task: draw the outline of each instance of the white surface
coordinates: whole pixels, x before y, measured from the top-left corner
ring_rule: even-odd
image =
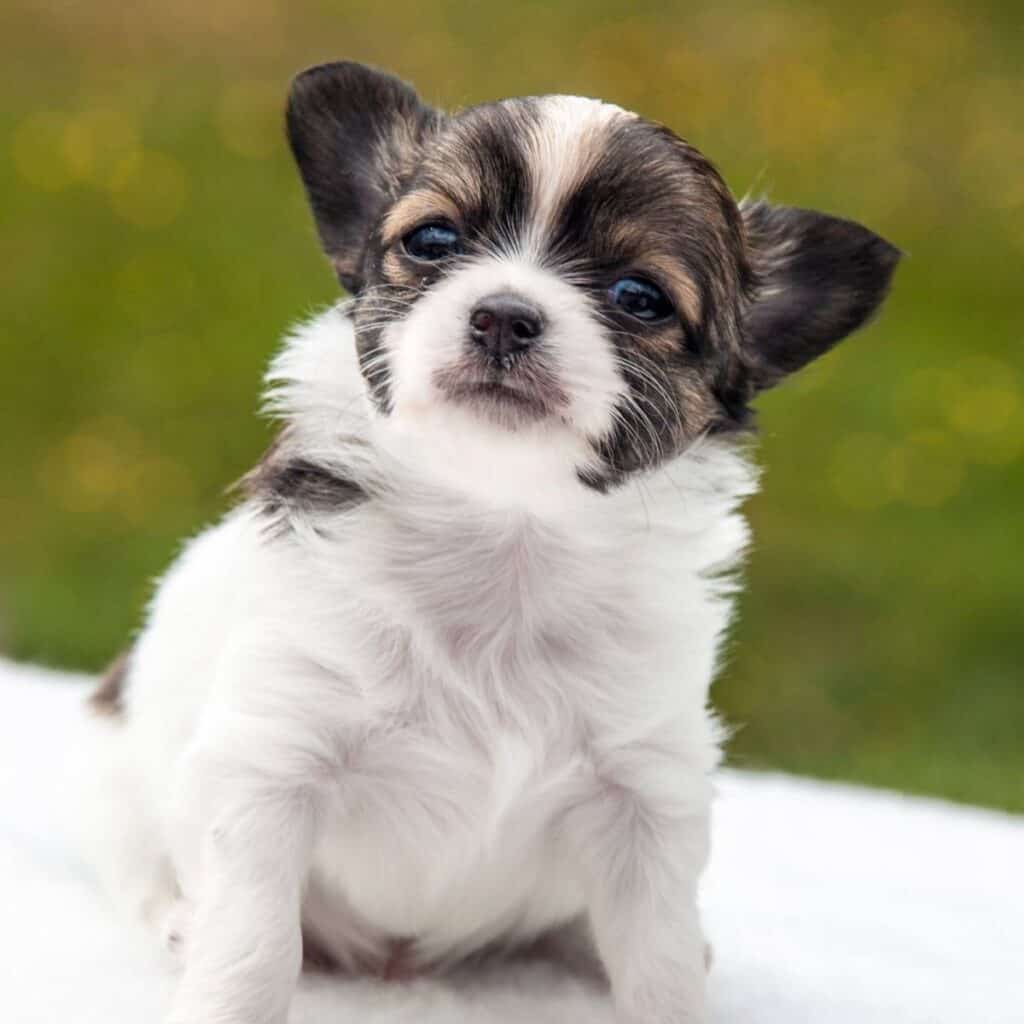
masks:
[[[981,811],[781,777],[727,773],[721,778],[712,864],[704,885],[705,923],[716,952],[711,988],[712,1024],[1019,1024],[1024,1021],[1024,820]],[[65,757],[81,724],[81,680],[0,663],[0,1019],[11,1024],[158,1024],[173,978],[144,936],[110,915],[74,854]],[[605,997],[543,965],[517,966],[450,984],[426,980],[406,986],[305,979],[294,1006],[291,1024],[507,1024],[611,1024]]]

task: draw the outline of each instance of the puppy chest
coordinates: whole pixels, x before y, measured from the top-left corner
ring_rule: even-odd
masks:
[[[551,826],[583,772],[575,765],[511,733],[495,732],[486,750],[468,739],[408,729],[380,739],[353,762],[350,772],[341,777],[315,861],[316,876],[375,930],[396,936],[416,936],[454,945],[460,933],[479,930],[482,921],[513,923],[557,857]]]

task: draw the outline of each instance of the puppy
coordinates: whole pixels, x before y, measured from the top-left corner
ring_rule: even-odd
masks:
[[[348,970],[388,976],[449,967],[484,949],[513,950],[561,930],[585,928],[603,965],[622,1024],[693,1024],[704,1020],[704,945],[695,897],[708,850],[709,804],[721,733],[706,703],[736,567],[748,537],[737,507],[756,485],[742,447],[751,427],[750,400],[861,326],[885,297],[898,251],[854,222],[762,202],[737,204],[711,163],[668,129],[610,104],[565,95],[506,100],[448,115],[428,107],[399,79],[355,63],[331,63],[296,77],[287,109],[287,132],[325,251],[351,299],[296,330],[269,370],[269,408],[284,424],[277,440],[245,481],[246,497],[223,521],[192,540],[160,584],[139,639],[93,697],[105,715],[92,832],[96,861],[112,890],[180,944],[185,966],[168,1020],[173,1024],[283,1024],[304,951]]]

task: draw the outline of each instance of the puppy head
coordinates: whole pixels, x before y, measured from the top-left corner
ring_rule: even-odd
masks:
[[[361,366],[380,422],[423,454],[433,451],[448,468],[520,464],[526,476],[544,459],[570,469],[575,485],[602,490],[677,454],[702,435],[735,431],[746,424],[753,395],[809,362],[866,321],[884,298],[899,252],[858,224],[813,212],[757,203],[738,206],[715,169],[701,154],[666,128],[606,103],[560,96],[506,100],[447,115],[425,106],[410,87],[390,75],[350,62],[309,69],[294,80],[287,115],[289,137],[324,247],[342,283],[354,296],[353,314]]]

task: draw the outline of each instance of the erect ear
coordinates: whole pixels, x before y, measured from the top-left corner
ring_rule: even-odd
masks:
[[[901,253],[894,246],[859,224],[808,210],[790,208],[761,201],[740,204],[755,279],[754,299],[744,323],[754,386],[759,389],[771,386],[820,355],[870,319],[885,297]]]
[[[371,230],[386,205],[396,197],[400,182],[412,166],[424,135],[438,124],[441,115],[421,103],[413,88],[393,76],[354,62],[337,62],[314,67],[298,74],[292,82],[286,115],[288,138],[308,196],[323,247],[328,254],[344,287],[355,292],[362,286],[361,258]]]

